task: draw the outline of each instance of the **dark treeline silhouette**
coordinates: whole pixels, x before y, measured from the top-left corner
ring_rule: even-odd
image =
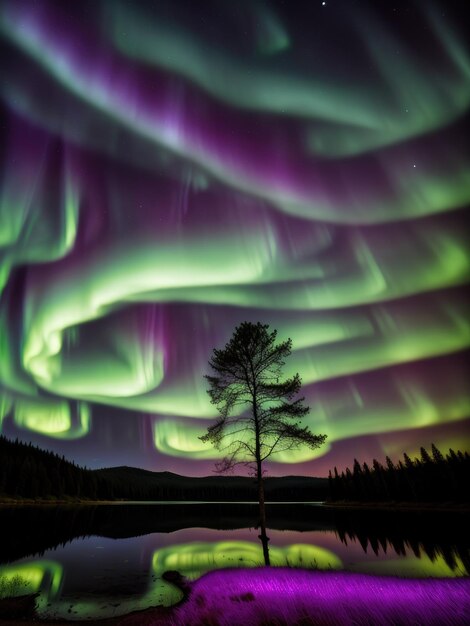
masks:
[[[75,464],[56,454],[22,442],[8,440],[3,434],[0,438],[0,494],[16,497],[33,498],[50,497],[60,499],[67,497],[90,499],[106,499],[114,496],[106,481],[94,472],[80,467]]]
[[[384,502],[388,501],[417,502],[469,502],[470,466],[470,455],[466,452],[454,452],[451,448],[445,457],[433,443],[431,455],[423,446],[420,450],[420,457],[413,460],[405,453],[403,460],[395,464],[387,455],[385,467],[374,458],[372,468],[366,463],[361,464],[355,458],[353,468],[339,474],[335,466],[333,473],[329,471],[330,501]]]
[[[82,468],[58,455],[18,441],[11,441],[0,435],[0,493],[10,497],[33,498],[100,500],[113,500],[118,499],[144,501],[180,500],[185,501],[256,501],[258,496],[257,484],[254,478],[235,476],[212,476],[200,478],[186,477],[168,472],[152,472],[137,468],[121,467],[92,470]],[[324,478],[286,476],[288,477],[266,479],[266,500],[271,501],[324,501],[328,494],[328,481]]]

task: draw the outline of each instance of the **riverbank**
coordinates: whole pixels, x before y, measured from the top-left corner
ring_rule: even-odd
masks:
[[[329,502],[327,501],[321,504],[324,508],[339,509],[389,510],[398,511],[402,510],[411,512],[418,511],[470,512],[470,503],[462,503],[446,502],[440,503],[436,502],[432,503],[426,502],[417,503],[411,502],[358,502],[347,501]]]
[[[231,500],[211,502],[203,501],[176,500],[172,501],[140,501],[116,499],[112,500],[92,500],[67,498],[69,499],[37,499],[0,497],[0,507],[33,506],[87,506],[120,505],[160,505],[175,504],[179,505],[204,504],[240,504]],[[408,511],[470,512],[470,503],[459,503],[449,502],[435,503],[423,502],[419,503],[409,502],[360,502],[344,501],[330,502],[314,502],[323,508],[336,509],[350,509]],[[267,501],[266,505],[288,504],[287,502]],[[292,501],[290,504],[313,504],[310,502]],[[258,501],[243,502],[243,503],[256,505]]]
[[[0,497],[0,506],[20,506],[24,505],[29,506],[42,506],[71,505],[75,506],[82,505],[98,505],[125,504],[131,501],[121,500],[98,500],[76,499],[71,498],[65,499],[58,499],[46,498],[42,499],[22,498],[16,498]],[[147,502],[143,501],[144,505]]]

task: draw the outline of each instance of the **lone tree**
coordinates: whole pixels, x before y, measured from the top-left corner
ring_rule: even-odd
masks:
[[[214,374],[205,376],[209,384],[208,394],[221,415],[200,439],[213,444],[216,449],[225,453],[225,457],[216,466],[218,471],[228,471],[238,464],[243,464],[252,468],[257,480],[261,530],[265,538],[266,522],[263,476],[263,462],[276,452],[291,450],[304,445],[314,450],[324,443],[327,435],[314,435],[307,426],[301,427],[301,420],[309,411],[309,407],[303,404],[304,398],[294,399],[302,386],[299,373],[284,381],[280,381],[285,360],[291,353],[292,341],[289,339],[276,345],[277,331],[268,332],[269,326],[259,323],[242,322],[235,330],[232,337],[223,350],[215,349],[209,362]],[[268,565],[267,544],[263,543],[265,558]]]

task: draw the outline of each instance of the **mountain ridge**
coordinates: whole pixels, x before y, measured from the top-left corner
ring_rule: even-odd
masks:
[[[19,441],[12,441],[0,435],[0,495],[24,498],[49,498],[53,499],[74,498],[89,500],[193,501],[257,501],[257,486],[254,477],[216,475],[201,477],[184,476],[167,471],[159,472],[127,466],[118,466],[93,470],[81,467],[59,455]],[[328,499],[329,491],[328,479],[305,476],[265,477],[265,489],[266,501],[316,501]]]

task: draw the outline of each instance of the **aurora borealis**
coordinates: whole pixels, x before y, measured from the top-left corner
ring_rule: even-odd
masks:
[[[326,475],[332,466],[344,467],[353,461],[417,454],[421,445],[469,450],[470,400],[468,353],[470,347],[469,246],[470,154],[468,147],[470,95],[470,54],[458,3],[337,1],[285,3],[279,1],[203,2],[0,0],[2,159],[0,197],[0,424],[3,433],[39,444],[88,466],[129,465],[203,476],[213,469],[216,452],[198,439],[215,416],[203,378],[212,349],[223,346],[241,320],[267,323],[294,342],[285,375],[299,372],[310,413],[305,420],[313,432],[328,434],[327,445],[316,451],[300,450],[279,455],[269,473]]]

